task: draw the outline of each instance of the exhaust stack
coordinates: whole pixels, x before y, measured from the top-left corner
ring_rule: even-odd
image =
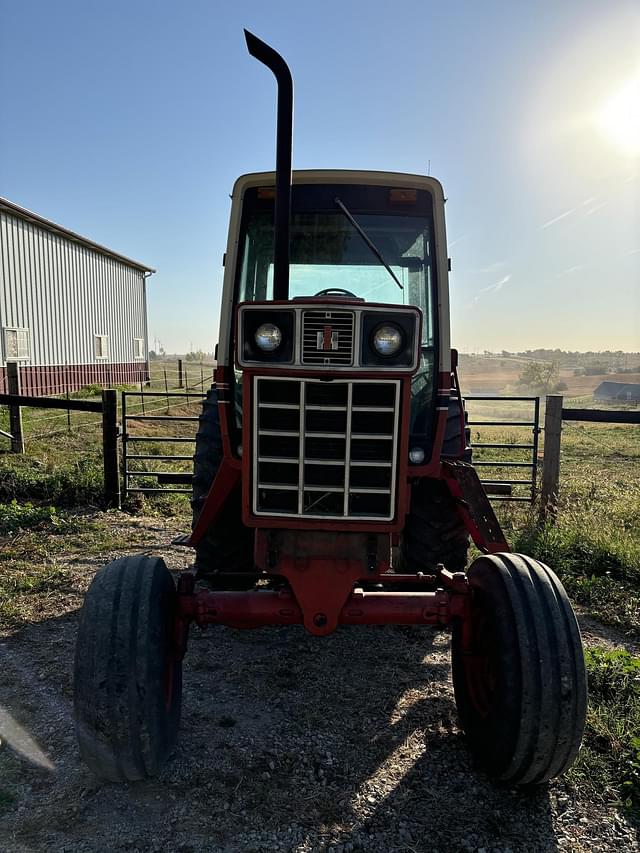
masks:
[[[278,87],[277,113],[276,162],[276,187],[274,241],[274,300],[287,300],[289,293],[289,259],[291,192],[292,135],[293,121],[293,83],[291,73],[284,59],[272,48],[245,29],[245,38],[249,53],[269,68],[275,76]]]

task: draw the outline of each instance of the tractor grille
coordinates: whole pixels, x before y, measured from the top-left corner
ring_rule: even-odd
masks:
[[[257,515],[286,516],[331,519],[393,520],[394,513],[400,382],[395,380],[346,380],[276,379],[255,377],[252,447],[253,457],[253,512]]]
[[[303,319],[302,363],[312,365],[320,365],[349,366],[353,361],[353,346],[354,314],[350,312],[326,310],[304,311]]]

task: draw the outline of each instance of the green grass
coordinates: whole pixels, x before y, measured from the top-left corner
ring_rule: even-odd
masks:
[[[14,499],[20,502],[37,501],[64,507],[70,507],[89,504],[99,506],[103,498],[103,464],[98,447],[87,449],[86,443],[80,443],[74,435],[75,441],[58,442],[57,448],[33,448],[29,455],[0,454],[0,502],[6,503]]]
[[[14,531],[28,528],[41,527],[47,524],[55,524],[58,520],[55,507],[49,506],[35,506],[31,503],[20,504],[14,499],[9,503],[0,503],[0,535],[5,535]]]
[[[585,656],[589,681],[589,705],[583,747],[575,764],[568,775],[567,780],[583,789],[587,789],[594,798],[608,800],[624,806],[637,820],[640,816],[640,658],[621,650],[586,649]]]
[[[6,503],[14,499],[23,503],[29,501],[65,507],[103,505],[103,473],[101,416],[97,414],[71,412],[69,423],[66,411],[23,407],[22,412],[26,451],[24,455],[10,453],[5,439],[0,444],[0,503]],[[155,440],[167,435],[194,436],[197,426],[196,421],[158,422],[160,421],[133,421],[126,423],[129,436],[148,435],[151,441],[130,443],[130,453],[159,456],[173,453],[190,455],[192,446],[163,443]],[[168,414],[198,416],[200,404],[197,388],[183,399],[163,396],[164,368],[153,364],[151,397],[132,396],[127,399],[127,414],[163,415]],[[156,477],[145,477],[144,471],[190,471],[190,461],[153,459],[149,460],[131,460],[128,467],[141,472],[141,477],[132,479],[131,484],[158,487]],[[186,503],[185,498],[169,494],[143,499],[132,497],[128,504],[134,511],[147,510],[154,513],[182,512]],[[97,399],[98,386],[89,386],[70,396]],[[8,429],[8,409],[0,406],[0,428]],[[204,366],[203,373],[206,388],[211,381],[211,366]],[[168,390],[176,387],[177,373],[174,377],[168,369]],[[198,365],[198,384],[201,371]]]
[[[69,575],[68,571],[48,562],[41,563],[30,560],[13,560],[4,562],[0,570],[0,625],[36,620],[41,610],[42,596],[60,591],[68,581]]]
[[[48,519],[44,517],[44,511],[53,508],[22,507],[18,504],[11,507],[11,532],[3,538],[0,533],[0,628],[13,627],[28,622],[40,620],[67,608],[65,600],[72,593],[73,606],[77,606],[77,591],[74,566],[85,561],[105,562],[115,556],[142,551],[157,545],[157,531],[141,526],[127,514],[116,511],[77,514],[71,511],[47,512]],[[172,512],[172,516],[183,520],[185,532],[189,526],[189,517],[184,513]],[[43,517],[38,522],[37,509],[43,510]],[[15,517],[20,519],[17,529],[13,522]]]
[[[563,430],[560,490],[557,518],[540,526],[536,511],[518,516],[512,513],[507,519],[513,547],[549,564],[561,578],[571,598],[596,617],[636,636],[640,636],[640,467],[640,428],[631,426],[590,425],[584,428]]]

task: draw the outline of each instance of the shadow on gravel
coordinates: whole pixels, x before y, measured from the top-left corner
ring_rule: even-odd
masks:
[[[56,766],[50,773],[6,747],[0,749],[0,846],[3,851],[34,849],[168,851],[299,851],[429,851],[445,853],[482,848],[550,851],[556,849],[547,789],[525,794],[498,787],[473,770],[457,722],[450,679],[448,637],[425,628],[344,628],[326,639],[313,638],[297,627],[246,632],[227,629],[193,630],[185,664],[183,718],[179,748],[159,779],[123,786],[99,783],[78,760],[71,715],[71,677],[77,613],[25,627],[0,643],[0,666],[4,673],[0,702]]]

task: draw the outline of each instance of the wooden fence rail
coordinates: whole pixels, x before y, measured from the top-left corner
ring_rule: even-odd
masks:
[[[594,423],[640,424],[640,411],[581,409],[571,409],[563,408],[563,397],[559,395],[547,395],[546,400],[546,408],[544,434],[544,456],[543,460],[540,510],[542,519],[554,518],[557,512],[560,466],[562,420]]]
[[[113,508],[120,508],[120,486],[118,448],[119,429],[117,419],[117,391],[112,389],[102,390],[102,401],[92,401],[28,396],[17,393],[0,394],[0,405],[8,405],[10,414],[10,435],[13,452],[24,453],[24,442],[22,430],[21,407],[33,407],[98,413],[102,414],[102,432],[104,483],[104,498],[106,506]]]
[[[102,401],[95,401],[53,398],[16,394],[0,394],[0,404],[12,407],[33,407],[100,413],[104,410]]]
[[[573,409],[562,408],[562,420],[622,424],[640,424],[640,411]]]

